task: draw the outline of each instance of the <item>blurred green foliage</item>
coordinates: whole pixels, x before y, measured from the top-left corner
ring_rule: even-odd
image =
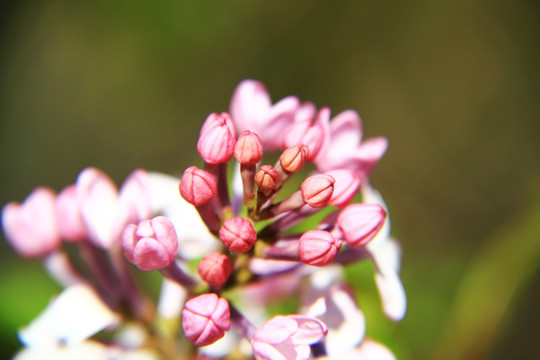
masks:
[[[403,359],[464,358],[540,358],[540,344],[531,336],[540,332],[538,250],[537,213],[540,146],[539,20],[540,6],[535,1],[467,0],[363,1],[171,1],[114,1],[72,2],[64,0],[28,1],[3,5],[0,38],[0,145],[1,203],[22,199],[37,185],[44,184],[58,190],[75,180],[77,173],[86,166],[98,166],[119,182],[136,166],[176,174],[192,163],[200,163],[194,148],[200,124],[209,112],[226,110],[235,85],[246,77],[264,81],[275,100],[291,94],[333,109],[334,114],[349,107],[358,110],[363,118],[366,136],[385,135],[390,139],[390,148],[371,181],[384,195],[392,216],[393,231],[404,246],[403,277],[410,302],[407,318],[396,326],[381,316],[368,265],[360,265],[359,287],[365,285],[367,295],[359,298],[368,318],[368,333],[386,342]],[[57,288],[42,275],[38,261],[31,264],[15,258],[12,251],[2,242],[0,271],[2,355],[9,356],[19,347],[14,332],[40,312]]]

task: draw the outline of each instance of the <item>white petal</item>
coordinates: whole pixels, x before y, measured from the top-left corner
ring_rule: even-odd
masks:
[[[346,351],[355,347],[363,340],[365,333],[365,318],[362,312],[357,306],[354,300],[349,293],[336,286],[331,289],[330,296],[328,303],[328,311],[321,319],[327,324],[330,329],[325,339],[325,344],[328,355],[335,356],[342,354]]]
[[[343,359],[357,360],[355,359],[372,360],[396,360],[396,358],[392,352],[387,348],[383,345],[370,339],[366,339],[356,350],[353,355],[354,357],[346,357]]]
[[[185,302],[187,295],[186,289],[174,281],[164,278],[160,292],[159,301],[157,309],[159,315],[165,319],[173,319],[179,317],[182,311],[182,307],[181,305]]]
[[[233,352],[241,338],[237,332],[233,331],[227,331],[223,337],[214,343],[210,345],[199,348],[200,353],[204,354],[213,358],[220,358],[225,357]]]
[[[383,311],[387,317],[395,321],[401,321],[405,315],[407,304],[406,295],[402,284],[397,274],[393,274],[391,273],[383,275],[380,273],[375,273],[375,279],[382,303]]]
[[[402,252],[400,244],[393,238],[389,238],[372,252],[372,249],[368,249],[373,259],[378,272],[384,275],[389,274],[396,274],[400,271],[401,257]]]
[[[19,337],[25,346],[33,348],[53,348],[61,342],[71,346],[75,345],[98,332],[118,322],[119,317],[109,309],[89,286],[81,284],[68,287],[55,299],[49,305],[30,325],[19,332]]]
[[[374,189],[367,183],[361,187],[363,202],[366,203],[373,203],[378,204],[384,208],[387,213],[387,216],[384,223],[379,231],[375,236],[366,246],[367,250],[373,251],[383,243],[386,241],[390,234],[390,217],[388,209],[381,195],[378,191]]]
[[[13,360],[52,360],[50,359],[59,360],[108,360],[107,348],[103,344],[93,341],[84,341],[76,346],[70,347],[63,347],[51,349],[24,349],[15,356]]]
[[[56,251],[47,256],[44,260],[44,265],[51,276],[63,287],[68,287],[68,286],[87,282],[87,280],[81,276],[77,272],[73,267],[70,261],[68,256],[65,252],[61,251]]]
[[[333,265],[329,265],[319,269],[317,272],[312,274],[310,278],[310,282],[314,289],[321,290],[325,290],[329,288],[333,284],[342,280],[343,278],[343,269],[341,266]]]
[[[235,216],[238,216],[241,206],[243,202],[243,184],[241,176],[240,167],[240,163],[236,162],[235,168],[234,170],[232,183],[233,195],[233,212]]]

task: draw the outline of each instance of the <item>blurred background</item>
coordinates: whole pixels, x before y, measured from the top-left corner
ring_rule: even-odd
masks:
[[[382,317],[371,277],[360,300],[368,321],[368,335],[386,343],[400,359],[540,359],[540,158],[540,71],[540,3],[536,1],[473,0],[353,1],[150,1],[134,0],[78,2],[64,0],[26,1],[0,4],[0,155],[0,203],[23,200],[36,185],[47,185],[57,190],[73,182],[81,169],[96,165],[119,183],[136,167],[179,175],[188,165],[201,162],[194,148],[201,123],[210,112],[227,110],[234,87],[245,77],[264,81],[274,101],[290,94],[332,108],[333,114],[352,107],[362,115],[365,136],[388,136],[391,147],[372,176],[372,184],[382,192],[389,206],[394,234],[404,247],[402,275],[409,301],[408,316],[397,325]],[[9,358],[19,347],[15,331],[35,317],[59,288],[43,274],[40,261],[24,262],[2,241],[0,248],[0,357]]]

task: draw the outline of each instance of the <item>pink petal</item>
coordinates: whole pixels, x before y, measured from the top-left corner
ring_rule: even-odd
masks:
[[[383,137],[374,137],[364,141],[354,153],[352,157],[352,164],[351,168],[357,171],[365,177],[369,176],[386,151],[388,146],[388,140]]]
[[[61,240],[59,236],[57,225],[57,220],[55,208],[55,193],[50,189],[43,187],[35,189],[25,200],[22,204],[12,203],[6,205],[2,211],[2,226],[6,237],[12,246],[21,256],[30,258],[43,256],[51,252],[60,246]]]
[[[278,150],[283,146],[284,136],[294,120],[294,116],[300,104],[299,99],[293,96],[289,96],[274,104],[267,115],[264,123],[257,132],[264,146],[270,150]]]
[[[256,341],[252,341],[253,354],[256,360],[290,360],[292,357],[287,357],[283,354],[275,347],[267,343],[263,342]]]
[[[79,199],[77,195],[76,185],[69,185],[59,193],[56,199],[56,211],[58,219],[58,230],[61,237],[67,241],[77,241],[84,240],[87,236],[86,228],[81,215]]]
[[[259,125],[271,107],[271,99],[263,83],[258,81],[248,79],[241,82],[234,91],[230,105],[230,112],[237,129],[240,133],[246,130],[250,130],[255,132],[259,132]]]
[[[292,340],[295,345],[310,345],[318,342],[323,339],[326,334],[328,330],[327,326],[321,321],[317,319],[304,316],[294,316],[292,315],[288,317],[294,320],[297,324],[298,328],[292,337]]]
[[[123,229],[128,224],[136,224],[143,220],[150,218],[151,214],[150,193],[150,176],[145,170],[137,169],[128,176],[120,188],[119,197],[119,212],[117,218],[117,226]]]
[[[345,110],[337,115],[331,120],[330,125],[331,136],[332,141],[341,144],[346,148],[358,146],[362,138],[362,126],[360,117],[356,111],[352,110]]]
[[[118,191],[114,183],[106,174],[99,170],[94,168],[87,168],[80,173],[76,181],[77,192],[81,206],[82,217],[88,231],[90,240],[97,246],[107,249],[114,245],[120,239],[120,233],[115,233],[120,229],[117,229],[116,221],[119,207]]]
[[[294,318],[278,315],[266,322],[264,325],[257,329],[253,337],[254,340],[271,344],[276,345],[284,342],[288,339],[297,331],[298,327],[298,323]]]

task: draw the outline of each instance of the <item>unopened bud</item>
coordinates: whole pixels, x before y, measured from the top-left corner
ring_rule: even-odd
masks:
[[[243,165],[254,165],[258,163],[261,159],[263,155],[263,146],[261,141],[258,135],[246,129],[239,137],[237,141],[235,146],[234,155],[238,162]]]
[[[230,160],[233,155],[235,146],[235,131],[233,122],[229,114],[225,113],[220,114],[212,113],[207,118],[201,130],[197,145],[197,149],[204,161],[210,164],[217,164],[224,163]]]
[[[195,166],[192,166],[186,169],[182,177],[179,188],[181,196],[187,201],[193,205],[198,206],[210,201],[217,193],[217,185],[212,175],[204,170],[199,169]]]
[[[225,221],[219,232],[220,239],[223,241],[224,245],[234,252],[244,253],[250,250],[257,239],[257,234],[253,226],[249,220],[241,217],[235,217]]]
[[[335,181],[333,177],[329,175],[323,174],[318,174],[309,177],[302,183],[301,188],[302,194],[304,201],[312,207],[317,208],[326,206],[332,195],[334,189],[334,185]]]
[[[200,295],[187,301],[182,312],[182,325],[186,338],[193,342],[195,346],[206,346],[212,344],[224,336],[225,331],[229,331],[231,326],[230,315],[230,309],[228,301],[223,298],[219,298],[215,293],[209,293]]]
[[[279,180],[279,172],[269,165],[262,165],[259,169],[255,175],[255,182],[260,189],[265,192],[269,192],[273,190],[276,186]]]
[[[315,266],[324,266],[332,263],[342,245],[342,241],[331,235],[328,231],[320,230],[310,230],[302,235],[299,240],[299,252],[300,258],[304,263]]]
[[[284,170],[290,173],[294,173],[300,170],[304,164],[308,152],[308,148],[304,145],[300,144],[285,150],[282,154],[279,159],[281,165]]]
[[[158,216],[151,220],[144,220],[137,225],[131,224],[126,227],[123,233],[122,240],[122,245],[126,258],[141,270],[147,271],[165,268],[173,262],[177,254],[178,242],[176,232],[172,223],[169,219],[163,216]]]
[[[226,255],[216,252],[211,252],[204,257],[198,264],[198,270],[199,274],[204,281],[211,285],[215,286],[219,286],[225,284],[229,277],[232,271],[232,265],[229,259]]]
[[[352,246],[362,246],[368,243],[379,231],[383,225],[387,214],[385,210],[379,204],[370,204],[362,203],[349,205],[342,210],[338,217],[337,222],[346,242]]]

